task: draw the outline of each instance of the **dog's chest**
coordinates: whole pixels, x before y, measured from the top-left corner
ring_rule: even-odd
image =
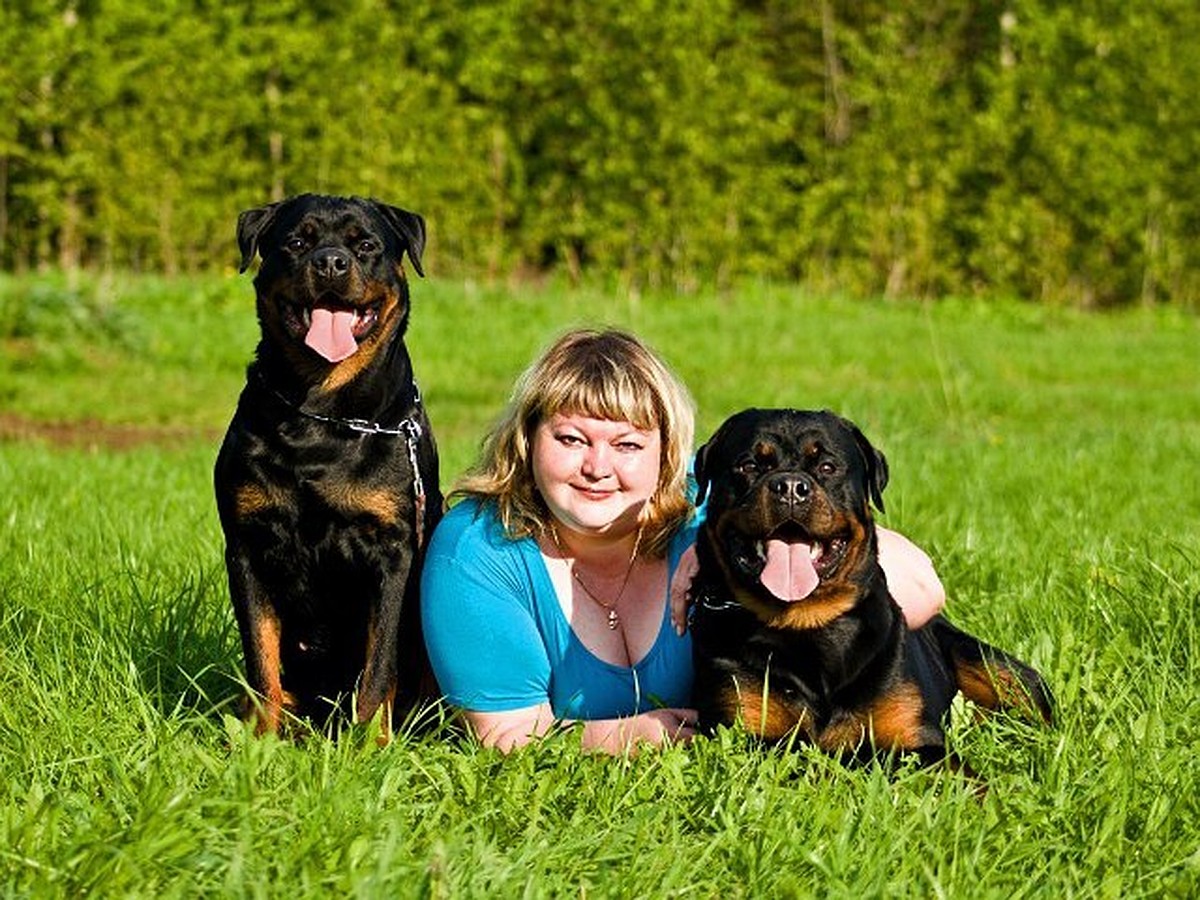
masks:
[[[343,528],[355,525],[377,529],[395,528],[401,524],[410,508],[409,497],[412,474],[401,449],[390,447],[397,441],[384,437],[364,436],[337,446],[301,447],[281,456],[282,465],[276,467],[271,479],[290,494],[298,527],[303,528],[306,522],[324,522],[330,526]]]
[[[233,491],[234,517],[241,532],[262,548],[277,544],[282,552],[305,553],[332,542],[347,550],[359,538],[376,542],[392,536],[401,540],[409,534],[413,510],[413,470],[403,444],[391,436],[362,435],[335,441],[308,428],[281,428],[264,435],[260,433],[228,454],[230,461],[221,480]]]

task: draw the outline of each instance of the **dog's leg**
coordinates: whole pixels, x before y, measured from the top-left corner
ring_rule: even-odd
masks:
[[[1053,698],[1040,673],[1011,655],[960,630],[939,616],[928,624],[952,669],[958,687],[967,698],[988,709],[1011,709],[1052,724],[1053,720]]]
[[[771,685],[769,671],[761,677],[747,673],[728,672],[724,675],[723,684],[715,693],[716,720],[728,722],[740,721],[747,732],[764,741],[777,742],[794,735],[805,741],[811,740],[814,717],[808,706],[794,697],[785,697],[780,689]]]
[[[370,611],[367,632],[364,668],[358,689],[356,717],[359,722],[369,721],[382,709],[381,740],[390,740],[398,680],[398,651],[402,614],[406,599],[406,585],[412,571],[411,557],[405,558],[406,554],[395,554],[393,563],[383,576],[379,598]]]
[[[257,696],[249,698],[247,717],[256,719],[255,734],[274,733],[278,731],[283,711],[294,707],[294,699],[282,688],[281,647],[282,631],[280,619],[243,557],[230,551],[227,558],[231,594],[242,641],[248,685]]]

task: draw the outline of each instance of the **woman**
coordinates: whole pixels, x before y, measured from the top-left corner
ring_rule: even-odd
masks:
[[[480,460],[450,495],[461,500],[441,521],[430,543],[422,579],[422,612],[427,646],[440,687],[485,745],[507,750],[524,744],[561,724],[581,722],[583,746],[614,753],[693,737],[697,714],[688,706],[692,674],[690,639],[681,625],[672,625],[671,593],[676,595],[676,618],[693,569],[691,549],[696,531],[686,484],[694,433],[694,407],[686,389],[642,342],[621,330],[575,330],[563,336],[521,376],[508,409],[485,442]],[[880,529],[880,556],[894,593],[912,622],[921,623],[940,608],[945,598],[928,558],[903,537]]]

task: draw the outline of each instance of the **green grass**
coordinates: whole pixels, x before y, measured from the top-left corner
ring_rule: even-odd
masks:
[[[886,522],[910,535],[935,556],[957,622],[1030,660],[1046,674],[1060,701],[1060,724],[1051,732],[958,709],[952,739],[992,786],[982,803],[957,779],[922,771],[848,770],[810,751],[762,752],[737,732],[625,761],[582,756],[570,734],[503,758],[439,728],[380,749],[364,731],[297,744],[250,738],[234,713],[241,661],[224,578],[209,476],[220,432],[231,412],[256,335],[248,278],[191,281],[0,279],[0,418],[13,434],[37,434],[28,421],[89,422],[78,434],[0,441],[0,892],[12,896],[707,896],[1188,897],[1200,893],[1200,626],[1200,490],[1196,461],[1200,438],[1200,322],[1183,316],[1142,312],[1100,317],[1018,305],[853,303],[756,285],[728,295],[626,297],[595,290],[481,288],[434,281],[417,283],[410,343],[443,456],[444,481],[465,467],[517,374],[537,350],[568,324],[604,322],[632,326],[659,348],[694,389],[704,434],[742,405],[830,406],[856,418],[892,463]],[[132,446],[113,449],[113,436],[146,426]]]

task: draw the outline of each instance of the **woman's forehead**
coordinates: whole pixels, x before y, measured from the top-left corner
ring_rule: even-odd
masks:
[[[656,404],[643,393],[611,390],[602,392],[596,391],[575,391],[545,398],[545,402],[541,405],[541,418],[548,419],[555,415],[568,414],[613,421],[625,421],[643,429],[657,428],[661,423]]]
[[[560,410],[546,417],[545,424],[551,428],[572,428],[586,434],[609,438],[632,434],[640,435],[646,437],[659,436],[660,428],[655,424],[642,425],[624,418],[607,415],[595,415],[589,412]]]

